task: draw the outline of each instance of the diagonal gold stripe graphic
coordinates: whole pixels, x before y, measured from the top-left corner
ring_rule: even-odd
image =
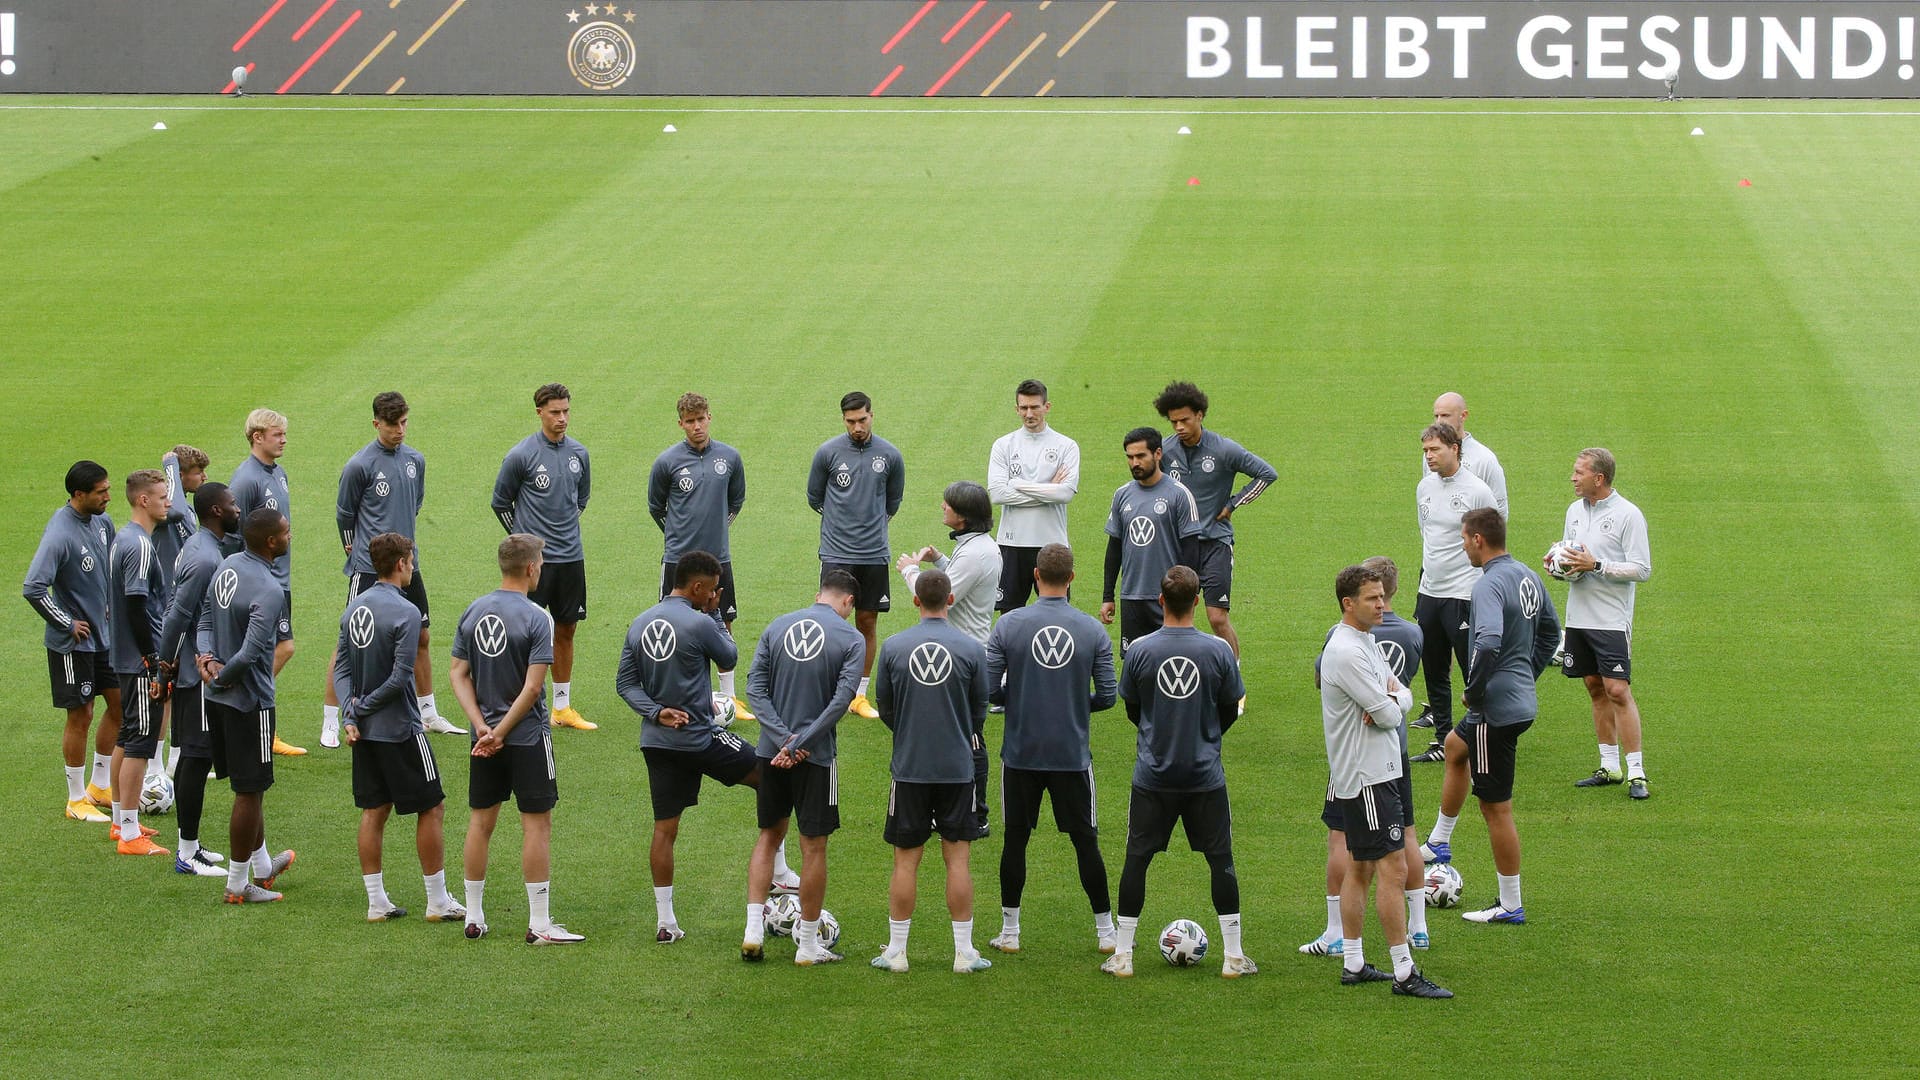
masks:
[[[330,93],[341,94],[387,46],[397,37],[397,30],[390,30],[388,34],[361,60]]]
[[[1045,96],[1055,86],[1055,80],[1049,79],[1042,85],[1035,95],[1036,97]]]
[[[407,51],[407,55],[412,56],[446,23],[451,16],[465,4],[466,0],[455,0]]]
[[[1058,50],[1057,57],[1063,58],[1088,31],[1116,5],[1117,0],[1109,0]]]
[[[398,79],[389,87],[385,93],[389,95],[395,94],[405,84],[406,78],[403,76]]]
[[[1032,54],[1037,47],[1046,40],[1046,34],[1042,32],[1003,70],[993,79],[981,93],[982,97],[990,96],[1014,70]]]

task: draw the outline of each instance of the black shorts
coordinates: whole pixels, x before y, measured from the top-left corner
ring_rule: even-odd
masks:
[[[1158,600],[1144,600],[1122,599],[1119,603],[1121,630],[1121,648],[1123,653],[1132,642],[1161,629],[1164,621],[1163,608]]]
[[[197,682],[186,686],[176,686],[172,695],[171,737],[184,756],[211,758],[212,754],[202,683]]]
[[[1021,769],[1002,765],[1002,811],[1005,828],[1022,828],[1029,832],[1038,827],[1042,796],[1050,798],[1057,830],[1072,835],[1098,835],[1094,780],[1091,769],[1075,771],[1045,771]]]
[[[276,723],[275,709],[241,711],[231,708],[209,698],[204,703],[209,728],[211,756],[216,776],[228,780],[235,794],[262,793],[274,784],[272,745]]]
[[[352,744],[352,782],[355,805],[363,810],[374,809],[391,804],[395,812],[406,816],[433,809],[445,800],[434,756],[424,733],[417,733],[401,742],[378,742],[363,738]]]
[[[737,617],[738,609],[732,562],[722,562],[721,567],[717,614],[724,623],[731,624]],[[660,595],[663,600],[673,589],[677,562],[663,563]]]
[[[587,613],[587,586],[583,560],[563,563],[548,562],[543,566],[539,582],[530,595],[533,602],[548,610],[557,624],[575,624],[585,620]]]
[[[1617,630],[1568,628],[1565,633],[1563,672],[1570,679],[1594,676],[1631,683],[1630,632]]]
[[[1195,567],[1201,590],[1201,599],[1204,607],[1230,610],[1230,596],[1234,563],[1233,545],[1227,541],[1215,538],[1201,538],[1199,542],[1199,566]]]
[[[293,631],[291,621],[291,615],[293,608],[290,590],[283,590],[283,611],[276,630],[276,643],[293,640]]]
[[[697,804],[703,776],[712,777],[726,786],[735,786],[752,774],[760,762],[752,747],[730,732],[717,731],[705,749],[694,751],[652,747],[643,747],[648,773],[654,819],[658,821],[676,819],[689,807]]]
[[[1230,854],[1232,845],[1232,819],[1227,789],[1223,787],[1201,792],[1167,792],[1144,789],[1136,785],[1132,789],[1128,818],[1127,855],[1132,856],[1149,856],[1167,849],[1177,820],[1184,823],[1187,841],[1192,849],[1203,854]]]
[[[852,564],[822,560],[822,575],[833,570],[844,570],[855,578],[857,585],[854,608],[858,611],[880,613],[890,611],[890,591],[891,586],[890,569],[886,564]]]
[[[121,701],[121,717],[116,744],[127,757],[150,760],[155,756],[161,732],[165,703],[148,697],[149,679],[143,675],[117,675]]]
[[[1455,731],[1468,748],[1468,762],[1474,796],[1484,802],[1501,803],[1510,801],[1513,793],[1518,739],[1531,725],[1531,721],[1513,725],[1495,726],[1486,723],[1474,714],[1469,714]]]
[[[1321,817],[1322,823],[1331,831],[1345,832],[1345,818],[1339,804],[1333,797],[1330,789],[1324,801]]]
[[[978,836],[978,825],[975,816],[977,797],[974,783],[920,783],[896,780],[890,783],[887,813],[883,834],[887,843],[899,849],[914,849],[924,846],[936,830],[946,842],[970,842]]]
[[[558,802],[557,781],[550,731],[543,731],[540,743],[533,745],[505,745],[491,757],[470,757],[469,808],[485,809],[501,805],[511,794],[521,815],[550,812]]]
[[[760,758],[761,777],[756,796],[759,828],[770,829],[793,817],[801,836],[822,837],[830,835],[840,827],[840,819],[837,801],[837,762],[822,766],[804,762],[787,769],[771,767],[769,758]]]
[[[1354,860],[1364,862],[1376,861],[1405,847],[1405,831],[1404,812],[1400,804],[1399,781],[1387,781],[1363,787],[1356,797],[1336,799],[1342,814],[1347,849]]]
[[[400,591],[414,605],[421,615],[421,625],[423,629],[430,625],[429,604],[423,577],[416,568],[407,585]],[[357,573],[349,579],[349,601],[358,596],[378,582],[378,576],[371,573]]]
[[[1002,613],[1019,609],[1027,604],[1036,587],[1034,573],[1040,548],[1001,545],[1002,569],[995,609]]]
[[[48,654],[53,706],[65,710],[87,708],[95,697],[103,697],[115,683],[105,654],[85,651],[59,652],[49,649]]]

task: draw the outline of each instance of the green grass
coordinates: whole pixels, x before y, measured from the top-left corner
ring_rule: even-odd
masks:
[[[216,903],[216,885],[110,855],[103,830],[59,819],[58,715],[47,705],[38,621],[22,603],[0,607],[0,657],[26,675],[0,722],[0,935],[11,970],[0,984],[0,1073],[62,1075],[138,1054],[174,1072],[442,1075],[465,1072],[999,1076],[1015,1073],[1332,1072],[1361,1061],[1510,1073],[1910,1070],[1917,1030],[1906,869],[1920,800],[1906,768],[1918,589],[1904,569],[1920,508],[1914,367],[1916,111],[1882,105],[1328,104],[1038,104],[1005,112],[722,112],[715,106],[842,107],[848,103],[665,102],[548,109],[531,100],[297,110],[267,99],[6,99],[105,111],[0,111],[0,383],[16,465],[0,562],[23,572],[71,460],[93,456],[119,477],[180,440],[207,448],[222,479],[244,451],[243,414],[264,403],[290,415],[299,652],[282,683],[282,730],[317,753],[281,766],[268,805],[270,842],[301,850],[282,905],[243,911]],[[744,453],[750,499],[734,533],[744,639],[811,596],[816,520],[801,496],[810,450],[838,429],[837,397],[863,387],[910,471],[894,547],[941,541],[937,495],[947,480],[982,477],[989,442],[1014,426],[1012,384],[1041,376],[1088,463],[1071,519],[1087,582],[1097,574],[1106,494],[1126,477],[1117,442],[1167,378],[1193,377],[1214,395],[1210,423],[1275,462],[1281,481],[1242,516],[1236,611],[1253,699],[1227,743],[1252,981],[1146,963],[1128,985],[1099,978],[1068,845],[1044,829],[1033,847],[1023,952],[976,980],[946,974],[938,871],[927,868],[910,976],[885,979],[863,964],[884,939],[886,735],[876,724],[843,725],[843,816],[829,893],[851,963],[816,972],[734,959],[753,813],[747,792],[714,790],[684,821],[677,906],[689,941],[656,949],[644,852],[650,817],[634,719],[611,692],[621,633],[651,598],[660,547],[644,511],[645,467],[676,437],[670,403],[689,388],[714,398],[715,434]],[[1530,926],[1478,929],[1439,912],[1426,968],[1461,997],[1433,1006],[1335,986],[1334,965],[1292,951],[1320,926],[1324,757],[1309,664],[1334,610],[1332,573],[1370,553],[1418,565],[1411,501],[1419,426],[1445,389],[1462,390],[1509,475],[1516,551],[1535,554],[1557,535],[1574,451],[1607,444],[1651,525],[1656,573],[1641,593],[1635,639],[1654,799],[1570,788],[1594,763],[1585,695],[1549,674],[1518,778]],[[432,471],[421,535],[444,696],[447,635],[463,603],[494,584],[488,489],[502,452],[531,428],[530,390],[565,380],[599,475],[586,529],[593,594],[574,684],[599,733],[561,732],[554,913],[591,940],[569,951],[516,944],[524,913],[512,814],[496,836],[486,942],[418,922],[363,925],[346,757],[316,750],[321,669],[344,595],[329,513],[340,464],[367,439],[370,396],[401,388]],[[1116,711],[1097,723],[1096,756],[1109,867],[1118,871],[1132,730]],[[1151,875],[1145,923],[1210,916],[1203,863],[1176,844]],[[1455,840],[1471,902],[1492,894],[1484,832],[1470,809]],[[386,868],[398,902],[421,906],[407,826],[392,827]],[[993,933],[999,843],[975,851],[979,944]],[[458,740],[441,740],[453,852],[466,825]],[[204,834],[222,851],[227,795],[214,787]],[[1419,772],[1420,828],[1431,824],[1438,775]]]

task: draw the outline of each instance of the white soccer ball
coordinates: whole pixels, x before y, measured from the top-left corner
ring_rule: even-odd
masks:
[[[729,728],[734,722],[736,718],[736,707],[733,697],[715,692],[712,696],[712,704],[715,724],[722,729]]]
[[[1463,877],[1451,864],[1436,864],[1426,866],[1425,887],[1427,905],[1436,908],[1450,908],[1456,906],[1459,902],[1463,887]]]
[[[1571,582],[1584,576],[1585,571],[1573,571],[1568,568],[1568,556],[1574,552],[1586,553],[1585,546],[1576,542],[1556,541],[1547,551],[1542,560],[1542,568],[1548,575],[1560,580]]]
[[[1208,949],[1208,939],[1204,930],[1198,923],[1188,919],[1178,919],[1167,925],[1161,933],[1159,940],[1160,952],[1169,964],[1176,967],[1187,967],[1197,965],[1205,956]]]
[[[797,897],[790,895],[783,895],[768,899],[764,906],[765,928],[772,934],[782,937],[792,937],[800,914],[800,904]]]
[[[172,780],[162,772],[147,776],[141,795],[140,812],[151,814],[167,813],[172,810],[175,802],[175,790]]]
[[[823,908],[820,914],[818,932],[818,941],[820,948],[831,949],[838,943],[842,928],[831,912]]]

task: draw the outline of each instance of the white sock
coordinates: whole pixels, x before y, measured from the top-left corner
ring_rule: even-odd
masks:
[[[678,925],[673,906],[673,885],[657,887],[653,889],[656,905],[657,923],[663,927],[674,927]]]
[[[1457,816],[1449,816],[1443,813],[1438,813],[1434,829],[1430,832],[1428,841],[1429,845],[1449,842],[1458,820]]]
[[[1642,752],[1628,752],[1625,756],[1626,772],[1629,779],[1645,777]]]
[[[121,839],[132,841],[138,839],[141,835],[138,816],[138,806],[124,808],[124,821],[120,835]]]
[[[1130,953],[1133,949],[1139,917],[1119,916],[1116,921],[1116,953]]]
[[[898,920],[889,919],[889,944],[885,952],[896,955],[904,955],[907,948],[911,918]]]
[[[272,859],[264,842],[259,849],[252,853],[249,860],[252,875],[258,879],[263,879],[271,875],[272,869]]]
[[[1511,911],[1520,909],[1522,905],[1520,874],[1511,875],[1497,874],[1499,898],[1502,906]]]
[[[870,679],[870,677],[861,677],[857,691],[857,695],[863,697],[867,695]]]
[[[144,772],[145,778],[152,778],[162,772],[167,752],[167,741],[163,739],[158,742],[155,755],[147,760]]]
[[[165,772],[170,778],[174,776],[177,770],[177,765],[182,753],[181,748],[176,744],[170,749],[165,766]]]
[[[735,697],[735,671],[723,671],[718,674],[718,692],[723,696],[730,698]]]
[[[974,953],[972,942],[973,920],[956,920],[952,922],[952,929],[956,954],[967,955]]]
[[[764,942],[765,932],[765,905],[761,903],[748,903],[744,942],[751,944],[759,944]]]
[[[102,790],[111,790],[111,779],[110,775],[111,763],[111,755],[93,754],[92,774],[90,782],[93,787]]]
[[[550,914],[550,881],[527,882],[526,887],[529,906],[529,928],[535,930],[544,930],[553,926]],[[481,921],[476,914],[479,910],[476,899],[476,906],[470,908],[469,922]]]
[[[248,883],[249,865],[248,860],[236,858],[229,863],[226,888],[229,893],[239,893],[243,891]]]
[[[125,834],[123,830],[125,820],[124,813],[119,803],[115,802],[111,807],[110,812],[111,826],[110,824],[112,838],[117,841],[125,839]]]
[[[1411,955],[1411,949],[1408,943],[1404,942],[1397,945],[1391,945],[1389,950],[1393,969],[1394,978],[1398,981],[1403,981],[1411,975],[1414,967]]]
[[[1020,928],[1020,907],[1002,907],[1003,923],[1003,933],[1014,936],[1018,936]]]
[[[1328,895],[1326,899],[1327,911],[1327,923],[1323,938],[1329,941],[1341,938],[1342,933],[1342,923],[1340,909],[1340,895]]]
[[[1115,929],[1112,913],[1108,911],[1096,913],[1094,917],[1096,932],[1099,937],[1109,937],[1114,935]]]
[[[795,937],[797,952],[804,953],[813,951],[818,948],[819,919],[810,920],[800,919],[796,925]]]
[[[417,696],[418,705],[423,717],[437,716],[437,708],[435,704],[435,698],[433,692]]]
[[[445,910],[453,906],[453,901],[446,887],[446,878],[444,869],[433,874],[423,876],[430,908]]]
[[[571,683],[555,681],[553,685],[553,707],[555,711],[563,710],[571,707],[570,702]]]
[[[77,802],[86,799],[86,766],[65,766],[69,802]]]
[[[1426,895],[1424,887],[1404,891],[1408,907],[1408,933],[1426,933],[1428,929],[1425,903]]]
[[[191,860],[201,849],[200,843],[197,839],[188,839],[183,837],[179,839],[178,850],[178,857],[182,860]]]
[[[776,849],[773,859],[773,873],[776,878],[784,878],[791,872],[786,855],[786,843],[783,839]]]
[[[1610,772],[1620,772],[1620,747],[1616,744],[1599,744],[1600,766]]]
[[[463,878],[463,889],[468,922],[475,924],[485,923],[483,906],[485,885],[485,879],[476,880]]]
[[[1242,956],[1241,941],[1241,917],[1239,913],[1223,914],[1218,916],[1226,955],[1234,957]]]
[[[383,872],[362,875],[370,910],[382,912],[391,909],[393,905],[384,888],[384,876]]]
[[[340,707],[336,705],[323,705],[323,726],[333,728],[338,726],[339,720]]]
[[[1355,938],[1343,938],[1343,966],[1346,971],[1357,973],[1364,967],[1363,947],[1363,938]]]

